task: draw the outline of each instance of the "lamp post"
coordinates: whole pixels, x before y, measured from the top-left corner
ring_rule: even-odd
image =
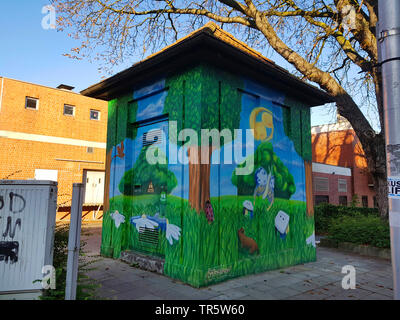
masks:
[[[385,124],[385,136],[387,157],[386,162],[387,166],[388,186],[389,216],[391,243],[391,252],[393,272],[394,290],[394,300],[400,300],[400,1],[396,0],[382,0],[378,2],[379,19],[378,36],[379,66],[381,67],[383,86],[383,101]]]

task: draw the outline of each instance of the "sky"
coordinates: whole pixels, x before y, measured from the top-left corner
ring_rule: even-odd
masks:
[[[0,0],[0,37],[1,41],[0,60],[0,76],[16,79],[52,87],[56,87],[61,83],[74,86],[76,93],[102,80],[102,74],[98,70],[99,66],[86,60],[79,61],[62,55],[69,52],[71,48],[79,46],[79,42],[69,37],[66,32],[58,32],[53,29],[46,30],[42,28],[42,19],[47,15],[42,13],[42,8],[50,2],[43,0]],[[128,66],[121,66],[121,69]]]
[[[100,73],[98,69],[101,66],[86,60],[80,60],[72,59],[62,55],[70,52],[71,48],[79,46],[79,42],[69,37],[67,32],[59,32],[53,29],[44,29],[41,24],[47,13],[42,13],[42,8],[49,4],[49,0],[0,0],[0,39],[2,43],[0,53],[0,76],[57,88],[58,84],[66,84],[75,87],[74,91],[78,92],[100,81],[109,74]],[[323,107],[312,108],[312,126],[335,121],[334,113],[330,112],[330,108]],[[115,74],[140,60],[139,55],[132,59],[130,63],[126,63],[113,70]],[[277,54],[270,58],[278,64],[286,68],[285,63]]]

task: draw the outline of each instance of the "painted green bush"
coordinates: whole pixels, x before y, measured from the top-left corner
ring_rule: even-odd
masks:
[[[165,186],[165,192],[170,193],[177,185],[177,180],[173,172],[169,171],[166,157],[159,148],[155,148],[152,154],[161,160],[155,164],[150,164],[146,158],[146,153],[148,148],[144,147],[141,151],[139,156],[133,168],[125,172],[124,175],[119,184],[119,189],[122,194],[129,195],[146,193],[149,185],[151,182],[153,184],[155,193],[161,193],[161,186]],[[140,185],[141,189],[135,190],[135,185]]]
[[[288,199],[295,193],[296,189],[293,177],[288,169],[274,152],[273,149],[272,144],[268,142],[265,142],[259,145],[254,155],[249,156],[254,158],[254,166],[255,170],[249,175],[236,175],[233,170],[231,181],[238,189],[238,194],[243,195],[253,195],[256,184],[255,186],[255,179],[254,177],[256,168],[262,167],[269,173],[272,171],[275,178],[275,196],[279,198]],[[237,166],[241,168],[245,167],[245,162]]]

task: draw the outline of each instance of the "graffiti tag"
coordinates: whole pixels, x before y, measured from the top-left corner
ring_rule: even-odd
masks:
[[[3,233],[1,234],[3,238],[9,237],[12,240],[13,240],[16,234],[17,228],[21,229],[22,219],[18,217],[13,224],[13,215],[17,214],[22,213],[26,205],[26,201],[23,196],[13,192],[10,192],[8,196],[9,196],[9,204],[7,207],[6,204],[5,197],[7,200],[7,197],[0,196],[0,211],[4,209],[8,209],[9,214],[6,221],[6,225]],[[0,241],[0,261],[10,262],[12,264],[18,261],[19,245],[18,241]],[[0,219],[3,218],[1,215]]]

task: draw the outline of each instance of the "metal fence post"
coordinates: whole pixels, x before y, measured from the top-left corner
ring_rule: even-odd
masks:
[[[393,275],[394,287],[394,299],[400,300],[400,133],[399,129],[400,119],[400,89],[399,85],[400,81],[400,1],[396,0],[378,1],[379,15],[378,41],[379,53],[379,64],[382,68],[383,94],[385,125],[385,133],[387,157],[388,188],[389,214]]]
[[[74,183],[73,186],[72,199],[70,220],[70,224],[68,244],[68,251],[67,272],[66,279],[65,300],[76,300],[76,295],[78,272],[78,264],[80,244],[81,223],[84,185],[81,183]]]

